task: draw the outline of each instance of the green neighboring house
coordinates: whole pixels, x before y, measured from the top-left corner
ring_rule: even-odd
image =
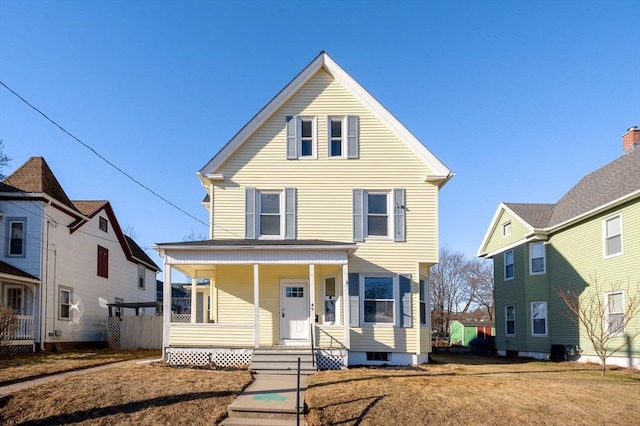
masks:
[[[569,310],[558,295],[559,289],[570,290],[578,294],[582,304],[592,297],[596,280],[600,290],[597,296],[607,307],[601,323],[622,339],[630,340],[627,346],[607,360],[608,364],[640,367],[640,338],[629,339],[629,334],[640,327],[640,317],[632,318],[627,330],[612,326],[625,315],[626,302],[637,293],[640,285],[640,130],[633,126],[623,137],[624,155],[583,178],[555,204],[501,203],[492,220],[477,255],[494,261],[496,339],[496,348],[499,355],[513,355],[543,359],[560,359],[572,348],[577,349],[575,359],[587,362],[600,362],[582,327],[578,327],[569,315]]]
[[[450,341],[450,345],[460,345],[465,347],[469,347],[469,342],[475,338],[488,338],[495,335],[495,325],[493,322],[481,321],[464,321],[454,320],[449,327]]]

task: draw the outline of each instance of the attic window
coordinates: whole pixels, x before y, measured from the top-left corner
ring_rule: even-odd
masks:
[[[511,223],[510,221],[505,223],[502,226],[502,236],[505,237],[510,236],[511,234]]]
[[[107,219],[103,217],[99,217],[99,229],[104,232],[108,232],[108,223]]]

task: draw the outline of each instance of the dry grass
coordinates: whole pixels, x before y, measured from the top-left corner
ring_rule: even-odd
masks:
[[[0,359],[0,386],[68,371],[72,371],[116,362],[142,358],[161,357],[161,351],[154,350],[117,351],[105,349],[96,349],[94,350],[70,351],[59,353],[35,353]]]
[[[15,392],[0,402],[0,424],[13,425],[64,425],[68,424],[89,425],[216,425],[226,416],[227,407],[252,380],[249,371],[220,371],[165,367],[161,364],[134,365],[130,364],[91,373],[80,375]]]
[[[621,369],[611,371],[601,378],[598,366],[571,363],[527,362],[516,363],[501,359],[444,354],[435,354],[436,363],[416,368],[361,368],[335,372],[322,372],[312,378],[305,399],[309,409],[308,421],[310,425],[424,425],[492,424],[583,425],[597,424],[618,425],[640,424],[640,371]]]

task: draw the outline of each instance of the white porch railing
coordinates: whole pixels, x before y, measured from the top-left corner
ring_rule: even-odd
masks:
[[[3,340],[34,340],[34,320],[33,316],[17,315],[16,314],[17,324],[16,328],[13,333],[3,336]]]

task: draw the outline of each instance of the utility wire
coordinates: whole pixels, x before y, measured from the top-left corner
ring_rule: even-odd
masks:
[[[208,227],[209,225],[203,221],[189,213],[142,183],[124,171],[100,154],[93,148],[68,131],[37,108],[9,87],[2,81],[0,79],[0,84],[17,97],[23,102],[65,133],[91,151],[110,166],[115,169],[135,183],[144,189],[179,211],[204,225]]]

